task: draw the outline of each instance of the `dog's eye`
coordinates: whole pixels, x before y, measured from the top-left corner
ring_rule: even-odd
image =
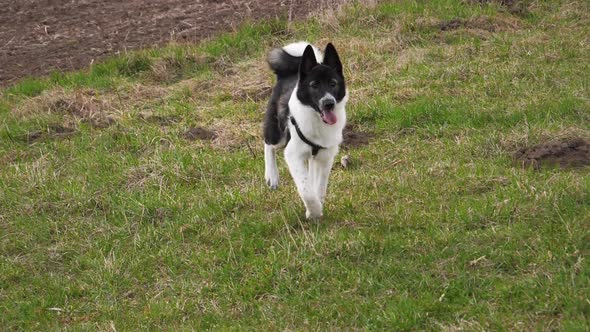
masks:
[[[337,86],[337,81],[335,80],[331,80],[329,84],[331,88],[332,87],[333,88]]]
[[[319,83],[315,81],[313,81],[310,83],[310,87],[314,89],[315,89],[319,88]]]

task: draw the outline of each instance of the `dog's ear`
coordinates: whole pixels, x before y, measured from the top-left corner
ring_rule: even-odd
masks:
[[[302,80],[314,67],[318,65],[312,45],[308,45],[305,49],[303,54],[302,57],[299,69],[300,79]]]
[[[326,47],[325,52],[323,64],[335,70],[339,75],[343,77],[343,71],[342,64],[339,58],[339,56],[335,48],[332,43],[328,43]]]

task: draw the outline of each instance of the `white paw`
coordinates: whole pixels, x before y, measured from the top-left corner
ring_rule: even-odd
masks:
[[[306,218],[309,220],[316,220],[320,219],[323,215],[321,211],[319,212],[313,212],[309,210],[307,210],[306,213]]]
[[[309,202],[306,207],[306,218],[312,220],[321,218],[323,214],[322,213],[322,203],[318,200],[313,200],[311,201],[307,201]]]
[[[274,176],[266,175],[265,178],[266,184],[271,188],[269,189],[276,190],[278,187],[279,180],[277,175]]]

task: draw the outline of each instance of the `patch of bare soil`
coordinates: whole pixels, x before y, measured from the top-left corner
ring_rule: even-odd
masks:
[[[49,125],[46,129],[42,130],[33,131],[23,135],[20,139],[26,143],[30,144],[48,139],[55,138],[62,138],[67,137],[75,133],[75,129],[70,128],[59,125]]]
[[[155,0],[151,1],[135,0],[122,1],[112,0],[0,0],[0,86],[5,86],[27,76],[35,76],[47,74],[53,71],[69,71],[83,68],[104,57],[134,49],[158,46],[171,42],[194,42],[234,28],[243,21],[280,17],[303,18],[318,8],[318,2],[310,0],[170,0]],[[165,80],[172,80],[168,73],[164,73]],[[163,67],[172,65],[163,62]]]
[[[374,136],[374,134],[372,133],[361,131],[357,124],[351,123],[347,123],[344,129],[343,134],[343,142],[342,144],[344,148],[355,148],[363,146],[368,145]]]
[[[574,138],[570,139],[565,139],[543,143],[530,147],[526,147],[513,154],[513,159],[519,164],[523,166],[530,166],[538,169],[543,166],[559,166],[563,168],[581,167],[590,165],[590,141],[582,138]]]
[[[182,137],[186,139],[191,141],[198,140],[206,140],[210,141],[215,139],[217,136],[215,132],[205,128],[199,127],[189,128],[186,132],[182,133]]]

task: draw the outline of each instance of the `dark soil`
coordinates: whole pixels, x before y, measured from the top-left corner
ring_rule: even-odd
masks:
[[[590,141],[586,139],[578,138],[547,142],[530,147],[526,147],[514,153],[513,158],[519,164],[525,166],[531,166],[538,169],[542,166],[559,166],[563,168],[577,167],[581,167],[590,165]]]
[[[75,133],[75,130],[71,128],[58,125],[51,125],[46,128],[47,129],[30,132],[22,136],[21,140],[29,144],[35,143],[35,142],[53,138],[60,138],[67,137]]]
[[[173,0],[156,0],[152,1],[134,0],[123,1],[107,0],[0,0],[0,86],[5,86],[27,76],[39,76],[55,71],[66,71],[84,68],[101,58],[129,50],[163,45],[171,41],[194,42],[231,29],[246,20],[280,17],[302,18],[317,7],[317,2],[309,0]]]
[[[343,142],[342,144],[344,148],[354,148],[362,146],[369,144],[369,143],[374,136],[372,133],[361,131],[357,125],[353,123],[347,123],[344,129],[343,134]]]
[[[188,140],[193,141],[198,139],[199,140],[212,140],[216,138],[217,137],[216,133],[208,129],[200,127],[193,127],[195,128],[191,128],[184,133],[183,133],[182,137]]]
[[[441,31],[445,31],[454,30],[463,27],[465,27],[466,23],[465,25],[466,20],[456,18],[448,21],[444,21],[438,24],[438,26]]]
[[[139,117],[144,120],[150,123],[154,123],[159,125],[162,126],[166,126],[174,124],[180,122],[181,118],[177,116],[173,115],[162,116],[158,115],[146,115],[140,114]]]

